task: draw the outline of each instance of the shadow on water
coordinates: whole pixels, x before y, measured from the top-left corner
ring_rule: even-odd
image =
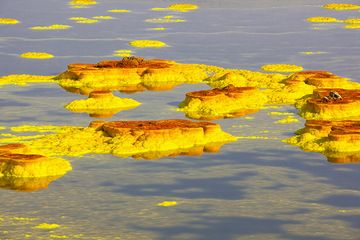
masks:
[[[190,234],[192,239],[201,240],[208,240],[215,239],[213,240],[226,239],[234,239],[240,236],[250,236],[255,237],[251,239],[263,239],[262,238],[261,234],[272,234],[276,235],[278,239],[307,240],[314,239],[314,236],[302,236],[290,234],[284,229],[284,225],[291,224],[299,224],[302,222],[296,221],[290,221],[265,218],[264,219],[248,217],[228,217],[208,216],[189,222],[186,226],[182,225],[165,227],[153,227],[133,226],[134,230],[151,231],[155,232],[161,235],[156,239],[186,239],[181,237],[182,234]],[[329,240],[330,238],[317,236],[316,239],[321,240]],[[256,238],[256,235],[260,235],[259,238]]]

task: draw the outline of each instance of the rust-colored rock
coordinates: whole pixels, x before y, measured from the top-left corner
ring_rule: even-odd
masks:
[[[285,80],[285,84],[286,82],[297,81],[301,81],[306,83],[306,84],[315,86],[319,88],[338,88],[343,87],[349,84],[350,84],[347,78],[344,78],[336,75],[330,72],[317,70],[312,70],[310,71],[305,71],[299,72],[292,74],[289,78]]]
[[[186,96],[192,98],[197,98],[201,100],[207,100],[212,99],[216,97],[223,96],[227,96],[233,98],[240,98],[245,96],[249,96],[253,93],[257,91],[257,87],[236,87],[232,85],[227,86],[221,89],[217,88],[210,90],[205,90],[186,93]]]
[[[93,65],[97,68],[150,68],[155,69],[162,68],[166,68],[171,66],[172,65],[163,60],[158,59],[146,60],[144,58],[132,56],[130,57],[124,57],[122,60],[118,61],[114,60],[110,61],[103,61]]]

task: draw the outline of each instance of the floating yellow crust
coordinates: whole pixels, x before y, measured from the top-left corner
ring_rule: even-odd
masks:
[[[185,4],[174,4],[170,5],[166,8],[153,8],[150,10],[157,11],[170,11],[185,12],[192,11],[198,9],[198,5],[193,4],[189,4],[183,3]]]
[[[55,57],[51,54],[44,52],[27,52],[25,53],[20,54],[20,57],[24,58],[39,59],[47,59]]]
[[[168,18],[168,16],[165,16],[161,18],[156,18],[146,19],[145,22],[154,23],[175,23],[186,22],[186,20],[185,19],[173,18]]]
[[[114,17],[110,16],[95,16],[92,18],[96,19],[107,20],[114,19]]]
[[[48,158],[42,155],[13,153],[14,152],[22,151],[26,151],[26,146],[21,144],[9,144],[0,146],[0,177],[11,177],[28,178],[32,178],[54,176],[64,175],[64,174],[72,169],[70,163],[65,160],[57,158]]]
[[[291,64],[266,64],[268,65],[264,65],[260,68],[264,71],[271,72],[295,72],[302,71],[303,69],[303,67]]]
[[[19,74],[13,74],[15,75],[11,75],[0,77],[0,87],[3,85],[8,85],[12,84],[15,85],[19,85],[23,86],[29,84],[27,83],[32,83],[51,82],[57,82],[54,80],[54,76],[41,76],[37,75]]]
[[[345,25],[344,28],[349,29],[356,29],[360,28],[360,24],[348,24],[350,25]]]
[[[360,90],[353,90],[341,89],[333,88],[329,89],[323,88],[325,89],[316,89],[311,96],[298,101],[295,106],[300,109],[299,113],[302,117],[306,119],[329,120],[360,119]],[[339,93],[342,99],[335,100],[329,98],[331,91]]]
[[[163,27],[159,27],[157,28],[148,28],[148,30],[159,31],[163,31],[167,29]]]
[[[132,56],[133,55],[133,51],[128,49],[119,49],[121,50],[116,50],[113,55],[113,56],[128,57]]]
[[[85,100],[76,100],[66,105],[65,108],[71,111],[76,112],[86,112],[94,116],[107,116],[105,117],[111,116],[119,111],[134,108],[142,104],[130,98],[120,98],[115,96],[109,91],[103,91],[97,90],[99,91],[94,91],[90,93],[89,98]]]
[[[351,18],[343,20],[344,23],[353,24],[360,24],[360,18]]]
[[[305,51],[307,52],[299,52],[300,54],[307,55],[313,55],[322,54],[326,54],[326,52],[316,51],[318,52]]]
[[[72,0],[68,3],[71,5],[94,5],[98,3],[94,0]]]
[[[136,41],[131,41],[129,44],[134,47],[141,48],[157,48],[165,47],[169,46],[165,43],[161,41],[155,40],[134,40]]]
[[[161,85],[169,85],[173,86],[182,83],[197,83],[206,79],[221,68],[199,64],[181,64],[168,60],[157,60],[159,59],[146,60],[142,58],[132,57],[125,57],[119,61],[106,61],[95,64],[69,64],[68,70],[58,76],[59,82],[62,87],[69,89],[118,89],[125,88],[123,90],[135,88],[140,85],[151,87],[161,87]]]
[[[309,22],[321,23],[330,22],[342,22],[342,21],[337,19],[333,17],[317,16],[316,17],[312,17],[305,19]]]
[[[43,224],[40,224],[34,227],[34,228],[43,229],[55,229],[60,227],[60,225],[58,224],[43,223],[41,223]]]
[[[30,28],[30,29],[35,30],[57,30],[68,29],[72,27],[73,26],[68,25],[54,24],[55,25],[43,26],[35,26]]]
[[[279,120],[274,123],[281,124],[285,124],[296,123],[300,121],[296,118],[294,116],[290,115],[291,116],[288,116],[285,118]]]
[[[90,24],[97,23],[100,21],[96,19],[86,19],[82,20],[76,21],[76,23],[83,24]]]
[[[323,8],[333,10],[353,10],[360,9],[360,5],[344,3],[333,3],[331,4],[327,4],[323,6]]]
[[[157,206],[169,207],[170,206],[176,206],[177,204],[177,202],[175,201],[164,201],[159,203],[158,202]]]
[[[307,120],[304,128],[297,131],[297,135],[283,141],[298,146],[307,151],[320,152],[327,156],[329,161],[339,163],[356,162],[360,162],[360,140],[360,121],[354,121],[350,120],[338,121],[310,120]]]
[[[16,19],[10,18],[0,18],[0,24],[4,24],[4,25],[6,24],[11,25],[20,23],[20,21]]]
[[[160,120],[156,121],[117,121],[113,122],[95,121],[91,123],[89,127],[85,128],[79,127],[69,127],[62,132],[54,134],[47,135],[40,139],[26,142],[27,149],[26,153],[41,154],[48,156],[81,156],[85,154],[92,153],[112,154],[125,157],[129,156],[140,157],[144,154],[145,158],[152,156],[160,152],[165,152],[165,154],[157,154],[161,156],[168,156],[169,151],[176,150],[180,150],[184,153],[186,149],[192,149],[198,146],[204,146],[204,151],[216,151],[219,147],[212,147],[211,143],[222,143],[234,141],[237,139],[226,132],[223,132],[218,124],[206,122],[194,122],[187,120]]]
[[[180,105],[179,110],[185,112],[187,117],[197,119],[207,120],[223,118],[224,117],[238,117],[255,112],[265,104],[267,100],[265,95],[260,90],[253,87],[234,87],[232,84],[224,88],[192,92],[186,94],[186,98]]]
[[[123,13],[132,12],[130,10],[124,9],[111,9],[106,12],[119,13]]]

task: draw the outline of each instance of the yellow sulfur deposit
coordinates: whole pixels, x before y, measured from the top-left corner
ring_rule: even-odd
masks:
[[[124,9],[110,9],[112,10],[108,10],[107,12],[118,13],[123,13],[132,12],[130,10]]]
[[[85,20],[80,20],[76,21],[76,23],[83,24],[89,24],[98,23],[99,21],[100,20],[92,19],[83,19]]]
[[[187,117],[197,119],[207,119],[205,120],[216,119],[226,117],[238,117],[255,112],[262,107],[262,105],[266,103],[266,97],[260,90],[253,87],[235,87],[232,85],[227,86],[227,87],[220,89],[207,90],[187,93],[186,98],[179,106],[180,106],[179,110],[185,112]]]
[[[180,3],[178,4],[172,4],[170,5],[166,8],[153,8],[150,10],[157,11],[170,11],[185,12],[192,11],[198,9],[198,6],[194,4]]]
[[[332,22],[341,22],[341,21],[333,17],[315,16],[317,17],[310,17],[306,19],[309,22],[319,23]]]
[[[87,20],[90,18],[80,17],[71,17],[67,19],[74,21],[80,21]]]
[[[60,227],[60,225],[58,224],[43,223],[41,223],[43,224],[40,224],[34,227],[34,228],[43,229],[55,229]]]
[[[326,54],[326,52],[322,52],[320,51],[314,52],[308,51],[306,52],[299,52],[300,54],[307,55],[315,55],[322,54]]]
[[[300,66],[299,66],[291,64],[269,64],[261,66],[261,68],[263,71],[272,72],[296,72],[301,71],[304,69]]]
[[[351,18],[343,20],[344,23],[353,24],[360,24],[360,18]]]
[[[299,122],[299,120],[293,116],[289,115],[291,116],[288,116],[285,118],[279,120],[274,123],[281,124],[286,124]]]
[[[33,178],[63,175],[72,169],[70,163],[65,160],[57,158],[48,158],[44,156],[36,154],[29,154],[17,153],[20,152],[26,152],[27,150],[26,146],[22,144],[10,144],[6,145],[0,145],[0,177],[8,177],[29,178]]]
[[[146,19],[145,22],[154,23],[173,23],[186,22],[186,20],[185,19],[173,18],[167,18],[167,16],[165,16],[161,18],[156,18]]]
[[[176,206],[177,204],[177,202],[175,201],[164,201],[159,203],[158,202],[157,206],[169,207],[170,206]]]
[[[110,16],[95,16],[92,18],[96,19],[107,20],[114,19],[114,17]]]
[[[360,28],[360,24],[348,24],[350,25],[345,25],[344,28],[349,29],[356,29]]]
[[[16,19],[10,18],[0,18],[0,25],[2,24],[6,25],[4,24],[11,25],[20,23],[20,21]]]
[[[128,57],[132,56],[133,55],[133,51],[128,49],[119,49],[121,50],[116,50],[113,55],[113,56]]]
[[[206,146],[205,151],[213,152],[219,149],[218,144],[213,148],[210,144],[217,143],[224,143],[237,140],[231,135],[222,131],[218,124],[206,122],[194,122],[187,120],[160,120],[156,121],[117,121],[113,122],[95,121],[91,123],[89,127],[64,127],[62,132],[47,135],[39,139],[31,141],[25,142],[26,149],[15,150],[25,152],[28,154],[40,154],[48,156],[81,156],[85,154],[92,153],[111,154],[124,157],[131,156],[138,157],[142,154],[149,154],[160,153],[159,155],[168,156],[169,154],[161,154],[161,152],[166,152],[178,150],[184,151],[199,146]]]
[[[323,8],[333,10],[353,10],[360,9],[360,5],[345,3],[330,3],[332,4],[327,4],[323,6]]]
[[[157,48],[166,47],[169,46],[165,43],[161,41],[155,40],[134,40],[129,43],[131,46],[139,48]]]
[[[68,25],[54,24],[55,25],[43,26],[35,26],[30,28],[30,29],[35,30],[57,30],[68,29],[72,27],[73,26]]]
[[[167,29],[163,27],[159,27],[157,28],[148,28],[148,30],[161,31],[163,31]]]
[[[134,108],[140,105],[140,103],[132,99],[128,98],[120,98],[112,95],[111,91],[94,91],[90,93],[90,94],[88,99],[84,100],[76,100],[66,105],[65,108],[71,111],[76,112],[86,112],[93,116],[101,117],[102,116],[107,116],[105,117],[111,116],[116,113],[123,110]]]
[[[15,75],[11,75],[0,77],[0,87],[3,85],[8,85],[12,84],[15,85],[19,85],[23,86],[29,84],[27,83],[32,83],[51,82],[57,82],[54,80],[54,76],[41,76],[37,75],[21,74],[13,74]]]
[[[68,3],[71,5],[93,5],[98,3],[94,0],[72,0]]]
[[[44,52],[27,52],[25,53],[20,54],[20,57],[24,58],[37,59],[47,59],[55,57],[51,54]]]

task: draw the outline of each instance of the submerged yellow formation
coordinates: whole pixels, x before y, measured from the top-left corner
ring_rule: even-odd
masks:
[[[261,66],[261,68],[263,71],[272,72],[296,72],[301,71],[304,69],[300,66],[299,66],[292,64],[269,64]]]
[[[139,48],[157,48],[166,47],[169,46],[165,43],[161,41],[157,40],[134,40],[129,43],[131,46]]]
[[[43,52],[27,52],[25,53],[20,54],[20,57],[24,58],[37,59],[47,59],[52,58],[55,56],[49,53]]]
[[[92,116],[96,116],[100,117],[102,116],[106,117],[111,116],[119,111],[134,108],[140,105],[140,103],[132,99],[128,98],[120,98],[115,96],[109,91],[103,91],[97,90],[99,91],[94,91],[90,93],[89,98],[84,100],[76,100],[66,105],[65,108],[71,111],[76,112],[87,112]]]
[[[4,24],[4,25],[6,24],[11,25],[20,23],[20,21],[16,19],[10,18],[0,18],[0,24]]]
[[[29,29],[36,30],[57,30],[68,29],[72,27],[73,26],[68,25],[57,24],[46,26],[34,26]]]
[[[218,124],[206,122],[194,122],[187,120],[155,120],[153,121],[117,121],[113,122],[95,121],[90,123],[89,127],[63,127],[61,132],[47,135],[39,139],[25,142],[26,148],[17,150],[17,152],[26,152],[26,154],[40,154],[51,157],[56,156],[80,156],[91,153],[112,154],[125,157],[129,156],[149,158],[152,156],[168,156],[174,153],[181,154],[184,152],[193,153],[195,147],[200,147],[205,151],[211,152],[218,150],[219,143],[231,142],[237,139],[231,135],[222,131]]]
[[[216,119],[226,117],[236,117],[255,112],[261,108],[266,103],[267,99],[265,95],[260,90],[253,87],[234,87],[232,84],[224,88],[192,92],[186,93],[186,99],[178,106],[180,106],[179,110],[185,112],[187,117],[197,119],[207,119],[205,120]]]
[[[330,3],[332,4],[327,4],[323,6],[323,8],[333,10],[353,10],[360,9],[360,5],[347,3]]]

